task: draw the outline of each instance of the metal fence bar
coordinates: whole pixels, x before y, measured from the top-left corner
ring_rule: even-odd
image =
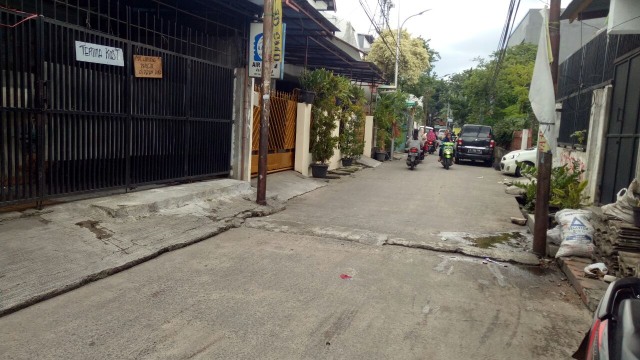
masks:
[[[590,113],[593,90],[601,84],[611,83],[614,77],[614,66],[617,59],[640,46],[640,35],[613,35],[609,36],[606,32],[602,32],[561,64],[560,76],[557,99],[561,99],[563,105],[558,140],[558,145],[571,146],[576,146],[576,139],[571,137],[574,132],[588,129],[589,125]]]
[[[38,130],[42,123],[39,115],[41,111],[40,103],[36,100],[36,96],[40,95],[39,82],[41,72],[37,60],[40,55],[36,41],[40,28],[37,24],[38,19],[29,15],[1,8],[0,15],[0,23],[6,25],[0,33],[0,196],[0,202],[10,203],[23,201],[36,198],[40,191],[40,179],[37,172],[41,166],[38,151],[42,146]]]
[[[0,37],[0,157],[0,205],[16,202],[39,201],[52,197],[108,189],[229,174],[230,164],[233,88],[233,70],[207,61],[144,45],[52,19],[40,18],[40,25],[26,23],[30,27]],[[76,61],[73,51],[75,40],[96,43],[123,49],[127,66],[121,67]],[[131,62],[135,51],[147,55],[163,57],[166,77],[162,80],[134,78]],[[0,9],[0,21],[9,22],[22,16]],[[71,12],[56,11],[57,16],[84,16],[83,11]],[[208,41],[206,34],[198,34],[198,39]],[[172,28],[161,24],[161,31]],[[103,25],[98,14],[97,23]]]

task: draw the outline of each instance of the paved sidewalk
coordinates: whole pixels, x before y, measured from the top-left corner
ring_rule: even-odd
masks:
[[[255,191],[248,182],[226,179],[173,186],[73,202],[47,207],[41,211],[29,210],[19,213],[0,214],[0,317],[4,315],[128,268],[164,253],[209,238],[229,229],[241,226],[246,218],[271,214],[284,208],[283,201],[327,184],[289,174],[269,175],[269,206],[258,206],[255,202]]]

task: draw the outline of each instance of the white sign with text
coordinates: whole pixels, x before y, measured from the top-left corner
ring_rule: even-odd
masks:
[[[83,42],[79,41],[75,41],[76,59],[78,61],[97,63],[118,66],[124,66],[124,57],[123,50],[120,48],[111,47],[102,45]]]
[[[262,58],[263,36],[263,23],[250,23],[250,38],[249,61],[249,77],[261,77],[262,69]],[[271,78],[282,79],[283,73],[284,57],[283,55],[280,62],[273,62],[273,66],[271,74]],[[282,53],[284,53],[284,38],[282,41]]]

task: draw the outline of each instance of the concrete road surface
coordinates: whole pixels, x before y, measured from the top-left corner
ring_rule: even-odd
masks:
[[[589,324],[589,315],[574,292],[556,271],[514,266],[502,267],[484,264],[477,259],[392,246],[375,246],[242,228],[165,255],[126,271],[4,317],[0,319],[0,358],[5,359],[431,359],[568,359]],[[388,180],[396,175],[382,172]],[[419,176],[418,172],[404,175]]]
[[[332,226],[361,229],[392,235],[410,240],[437,241],[441,239],[440,232],[456,232],[487,233],[520,231],[524,228],[510,223],[510,216],[522,217],[513,196],[505,194],[503,185],[497,183],[504,179],[503,175],[491,168],[478,164],[467,163],[452,166],[450,170],[445,170],[437,160],[437,156],[429,156],[414,170],[410,171],[403,160],[388,162],[375,169],[367,169],[355,174],[355,179],[347,179],[292,200],[287,205],[287,210],[267,217],[274,220],[300,221],[311,225]]]

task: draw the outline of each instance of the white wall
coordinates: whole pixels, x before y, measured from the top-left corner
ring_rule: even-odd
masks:
[[[640,34],[640,3],[636,0],[611,0],[607,28],[609,35]]]
[[[342,157],[341,152],[337,147],[334,151],[334,154],[330,159],[328,163],[329,165],[329,170],[337,169],[337,168],[341,167],[341,161]],[[336,125],[334,130],[332,134],[333,136],[338,137],[340,134],[340,121],[336,119]]]
[[[296,146],[295,153],[294,170],[305,176],[310,176],[310,165],[312,161],[311,153],[309,152],[310,142],[310,134],[311,114],[312,104],[298,103],[297,108],[296,137]]]
[[[592,104],[589,127],[587,135],[587,145],[585,150],[580,150],[565,148],[558,148],[553,163],[554,167],[561,166],[567,166],[572,169],[575,163],[580,170],[584,170],[583,179],[588,181],[588,184],[585,195],[589,196],[591,202],[598,202],[600,194],[598,190],[601,181],[604,156],[604,150],[606,133],[608,125],[612,90],[612,86],[610,85],[605,88],[594,90],[592,100]],[[559,129],[559,122],[556,127]]]
[[[586,177],[589,182],[588,189],[588,194],[593,201],[599,201],[600,196],[599,189],[601,181],[604,164],[604,159],[606,136],[609,122],[611,99],[613,87],[610,85],[602,89],[595,90],[593,96],[592,107],[590,119],[590,126],[588,136],[588,163],[590,164],[587,168]]]
[[[299,103],[297,110],[296,137],[296,144],[294,170],[305,176],[311,176],[310,166],[313,162],[312,156],[309,150],[310,142],[310,130],[312,105],[301,103]],[[328,170],[333,170],[341,167],[341,162],[342,156],[340,150],[336,148],[333,155],[327,163],[329,165]],[[336,120],[336,127],[333,132],[334,137],[339,135],[339,120]],[[371,128],[372,126],[372,118],[371,120]]]
[[[233,111],[232,144],[231,159],[232,169],[230,177],[238,180],[249,181],[251,174],[251,156],[253,107],[252,106],[252,96],[248,96],[253,93],[253,84],[254,80],[247,77],[246,69],[242,68],[236,68],[235,73],[234,90]]]
[[[364,133],[365,144],[362,156],[370,157],[371,155],[373,144],[373,130],[374,126],[373,121],[373,116],[366,116],[365,123],[365,135]]]

